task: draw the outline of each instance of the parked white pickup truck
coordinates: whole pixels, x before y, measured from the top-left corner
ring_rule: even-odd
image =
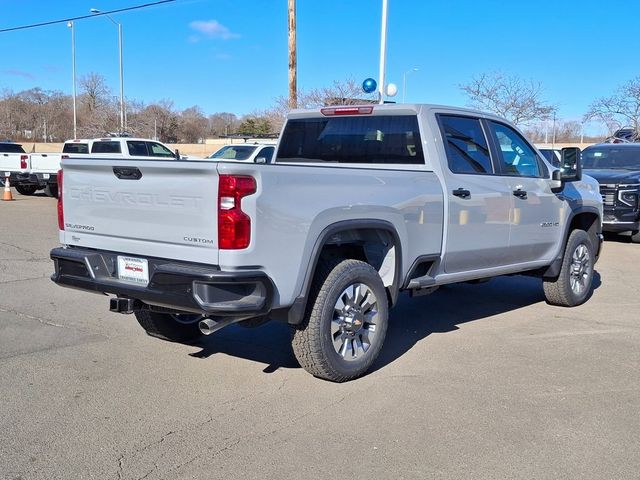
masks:
[[[62,193],[58,207],[61,247],[50,251],[56,267],[52,279],[60,285],[111,295],[110,307],[113,312],[133,313],[148,334],[175,341],[192,340],[236,321],[255,325],[267,317],[291,323],[293,350],[301,365],[315,376],[343,382],[364,374],[380,353],[387,329],[389,311],[403,290],[416,294],[431,293],[437,286],[510,274],[540,276],[548,303],[569,307],[585,302],[591,294],[594,269],[602,240],[602,201],[596,181],[581,175],[579,149],[564,149],[562,171],[552,167],[513,125],[495,116],[470,110],[429,105],[366,105],[291,112],[286,122],[272,164],[214,161],[142,161],[131,159],[63,159]]]
[[[9,177],[11,184],[15,186],[17,191],[22,193],[19,183],[17,180],[19,176],[28,175],[29,167],[29,156],[24,150],[22,145],[8,141],[0,142],[0,183],[4,186],[5,178]]]
[[[126,137],[108,137],[92,139],[77,139],[69,140],[64,143],[62,153],[30,153],[25,160],[26,168],[15,173],[11,178],[12,183],[21,194],[31,195],[42,188],[48,196],[57,197],[57,173],[60,168],[60,159],[85,155],[90,155],[94,158],[136,158],[141,159],[176,158],[177,153],[173,151],[162,143],[147,139]],[[198,157],[180,155],[181,160],[191,160],[198,159]]]

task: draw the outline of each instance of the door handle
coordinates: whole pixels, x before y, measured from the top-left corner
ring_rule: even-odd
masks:
[[[452,195],[462,198],[468,198],[471,196],[471,192],[469,190],[461,188],[452,191]]]
[[[527,191],[520,189],[518,189],[513,191],[513,195],[517,197],[522,199],[526,199],[527,197]]]

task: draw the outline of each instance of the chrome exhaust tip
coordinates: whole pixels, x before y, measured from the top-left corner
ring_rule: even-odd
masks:
[[[208,318],[199,321],[198,326],[201,333],[205,335],[209,335],[215,332],[215,331],[221,327],[215,328],[220,323]]]

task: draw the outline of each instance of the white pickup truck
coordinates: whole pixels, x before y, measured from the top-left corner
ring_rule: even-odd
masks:
[[[602,201],[596,181],[581,174],[579,149],[564,149],[562,171],[552,167],[513,125],[495,116],[471,110],[429,105],[368,105],[293,111],[286,121],[272,163],[265,164],[217,161],[140,161],[132,159],[64,158],[58,209],[61,247],[50,251],[56,268],[52,278],[59,285],[110,295],[110,307],[113,312],[133,313],[148,334],[175,341],[191,340],[237,321],[253,326],[270,317],[291,324],[293,350],[301,365],[315,376],[335,381],[346,381],[364,374],[380,353],[387,329],[389,312],[402,291],[425,295],[441,285],[512,274],[540,276],[548,303],[569,307],[585,302],[591,294],[594,269],[602,241]]]
[[[20,176],[28,175],[30,165],[29,156],[24,150],[22,145],[8,141],[4,141],[0,143],[0,182],[4,185],[5,180],[8,176],[11,184],[15,186],[17,190],[21,193],[18,178]]]
[[[141,159],[174,158],[180,154],[173,151],[162,143],[147,139],[127,137],[108,137],[92,139],[75,139],[66,141],[63,146],[62,153],[30,153],[25,160],[25,168],[14,173],[11,178],[11,182],[21,194],[32,195],[38,190],[44,189],[46,194],[53,197],[58,197],[56,174],[61,167],[60,161],[64,158],[90,155],[94,158],[137,158]],[[194,160],[198,157],[180,155],[181,160]]]

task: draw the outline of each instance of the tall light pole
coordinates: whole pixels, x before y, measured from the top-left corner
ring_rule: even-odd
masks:
[[[67,27],[71,29],[71,35],[72,57],[72,85],[73,107],[73,138],[76,139],[77,137],[77,118],[76,95],[76,68],[75,45],[75,33],[74,24],[71,20],[67,23]]]
[[[382,0],[382,8],[381,31],[380,61],[379,70],[379,103],[384,104],[385,83],[386,49],[387,21],[387,10],[388,0]]]
[[[407,75],[411,74],[411,73],[419,71],[419,67],[413,67],[413,68],[403,73],[403,90],[402,103],[405,103],[406,89],[406,79]]]
[[[125,132],[127,128],[124,101],[124,92],[123,69],[123,48],[122,25],[114,20],[109,14],[104,14],[118,29],[119,57],[120,86],[120,119],[121,133]],[[100,9],[91,8],[89,13],[97,14],[101,13]]]

